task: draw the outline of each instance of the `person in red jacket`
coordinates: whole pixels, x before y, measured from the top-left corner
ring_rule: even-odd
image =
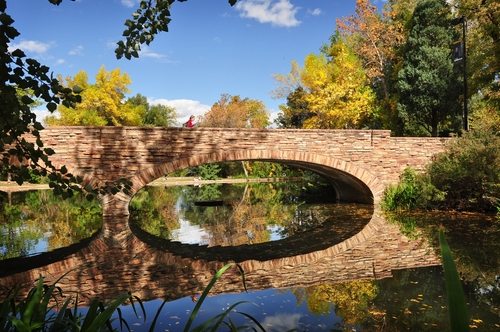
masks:
[[[188,121],[184,123],[184,127],[191,128],[193,128],[195,126],[194,122],[195,116],[193,115],[191,115]]]

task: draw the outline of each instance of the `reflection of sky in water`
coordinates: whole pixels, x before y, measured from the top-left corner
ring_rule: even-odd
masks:
[[[198,225],[192,225],[189,221],[184,219],[179,219],[179,229],[172,230],[171,237],[172,241],[178,241],[183,243],[190,244],[208,245],[209,241],[209,234],[203,229]]]
[[[172,230],[170,238],[174,241],[178,241],[183,243],[190,244],[208,245],[209,241],[209,234],[202,228],[198,225],[194,225],[184,218],[180,217],[179,220],[179,229]],[[176,202],[175,207],[176,212],[180,215],[180,211],[182,210],[182,205],[184,202],[182,195],[180,195]]]
[[[22,254],[26,256],[36,255],[42,253],[49,251],[49,244],[48,240],[52,233],[50,232],[44,232],[40,238],[31,240],[25,240],[25,244],[24,249],[25,249]],[[22,226],[13,230],[17,236],[21,237],[22,231],[31,231],[30,227]],[[7,245],[2,245],[4,246],[0,246],[0,255],[6,255],[9,249]],[[1,236],[4,238],[8,238],[6,229],[0,229]]]
[[[284,227],[276,225],[268,225],[266,228],[269,233],[270,237],[270,241],[275,241],[279,240],[283,238],[282,233],[284,229]]]
[[[336,316],[333,312],[326,314],[311,314],[305,302],[298,304],[295,297],[290,290],[269,289],[238,294],[223,294],[206,298],[192,326],[195,327],[223,312],[238,301],[247,301],[236,307],[237,311],[251,315],[269,332],[288,331],[294,329],[301,331],[331,331],[336,325],[341,323],[342,319]],[[189,296],[166,303],[161,312],[155,331],[183,331],[184,327],[195,304]],[[137,319],[130,306],[122,307],[122,313],[133,331],[148,331],[154,315],[161,304],[161,300],[154,300],[143,303],[149,315],[145,325],[142,319]],[[251,326],[251,322],[242,315],[232,312],[228,317],[238,326]]]

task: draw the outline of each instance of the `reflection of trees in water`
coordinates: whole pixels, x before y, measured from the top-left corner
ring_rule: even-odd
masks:
[[[171,191],[161,187],[147,187],[137,193],[130,202],[130,220],[138,225],[140,228],[149,233],[164,238],[169,238],[172,230],[179,227],[179,221],[177,213],[175,209],[175,204],[177,195],[175,191]]]
[[[410,213],[388,214],[387,220],[396,223],[402,231],[411,231],[411,235],[416,238],[425,236],[434,246],[438,246],[437,234],[438,228],[443,226],[447,229],[446,237],[454,256],[457,269],[464,284],[464,290],[479,303],[484,303],[486,307],[498,316],[500,312],[498,305],[500,301],[500,278],[498,274],[498,266],[500,266],[500,241],[500,225],[495,220],[495,216],[473,213],[428,212],[423,213],[414,212]],[[481,238],[481,244],[477,245],[477,240]]]
[[[357,280],[338,283],[328,283],[316,285],[306,288],[295,289],[291,292],[295,295],[298,303],[306,302],[309,310],[313,313],[318,314],[327,314],[334,310],[337,316],[342,317],[344,323],[349,325],[358,324],[370,318],[371,314],[369,309],[378,293],[378,289],[375,281],[369,280]]]
[[[5,249],[0,252],[1,259],[23,256],[33,251],[40,240],[45,236],[47,237],[49,251],[70,245],[90,236],[100,228],[102,220],[102,210],[97,200],[88,201],[81,195],[77,194],[73,197],[63,200],[59,197],[54,196],[52,192],[47,190],[20,193],[15,205],[6,204],[1,206],[0,217],[0,247]]]
[[[304,205],[297,198],[316,186],[307,182],[287,182],[285,183],[261,183],[225,185],[213,184],[198,186],[168,187],[160,190],[170,192],[172,196],[169,200],[153,193],[153,188],[145,188],[133,198],[131,205],[132,219],[144,230],[152,234],[168,239],[172,231],[179,228],[179,225],[167,220],[161,221],[159,213],[154,211],[155,206],[161,205],[164,210],[169,202],[173,208],[176,203],[180,215],[168,214],[167,218],[180,217],[193,225],[197,225],[209,234],[209,246],[234,246],[246,244],[255,244],[271,241],[271,234],[270,227],[275,226],[274,231],[282,238],[288,237],[315,227],[327,221],[332,212],[331,208],[324,208],[320,206]],[[161,204],[154,202],[161,198]],[[204,205],[196,204],[203,201]],[[209,205],[213,201],[213,206]]]
[[[25,220],[25,216],[19,206],[9,205],[2,205],[2,210],[0,214],[0,259],[5,259],[15,257],[24,256],[30,253],[35,248],[37,241],[43,234],[42,228],[34,227],[32,220]]]

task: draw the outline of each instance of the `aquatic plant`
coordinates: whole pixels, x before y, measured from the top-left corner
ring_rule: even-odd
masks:
[[[0,330],[5,332],[16,331],[24,332],[33,331],[96,331],[106,327],[111,330],[111,318],[115,311],[119,310],[119,306],[129,298],[129,294],[123,294],[107,304],[93,298],[86,315],[79,313],[77,301],[72,311],[69,307],[72,298],[67,298],[61,306],[57,306],[57,301],[54,303],[57,293],[62,294],[62,290],[56,286],[57,282],[66,274],[50,285],[44,284],[44,278],[40,277],[35,286],[31,289],[26,298],[18,302],[16,300],[19,289],[14,289],[4,301],[0,303]],[[127,323],[121,318],[122,323]]]

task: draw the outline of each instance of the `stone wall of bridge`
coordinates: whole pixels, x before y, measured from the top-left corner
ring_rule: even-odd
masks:
[[[428,163],[433,155],[443,150],[447,140],[443,138],[391,137],[388,130],[318,130],[209,128],[149,128],[127,127],[54,127],[42,131],[41,135],[46,147],[51,147],[56,153],[52,158],[55,165],[66,165],[70,172],[83,176],[90,181],[99,182],[114,181],[120,178],[127,178],[133,181],[133,193],[151,181],[175,170],[207,163],[240,160],[265,160],[282,162],[312,169],[331,177],[341,188],[346,200],[352,200],[357,196],[369,196],[377,203],[386,186],[397,181],[403,169],[408,166],[421,169]]]

